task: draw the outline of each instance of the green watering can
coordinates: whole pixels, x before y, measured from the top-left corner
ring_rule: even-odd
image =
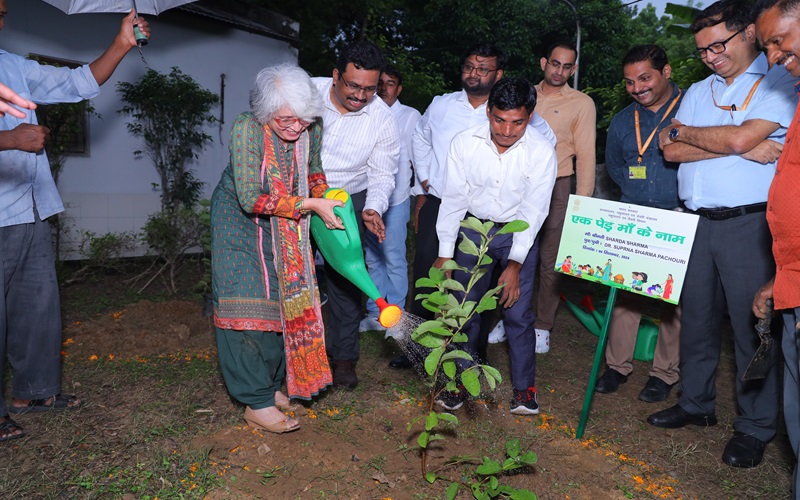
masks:
[[[649,362],[653,360],[659,329],[660,321],[648,316],[643,315],[639,326],[637,338],[634,350],[634,359],[646,362]],[[599,336],[604,315],[604,311],[601,311],[595,308],[590,296],[586,295],[580,304],[590,311],[587,313],[584,309],[570,301],[562,294],[561,298],[576,317],[593,335]]]
[[[400,320],[403,312],[401,308],[393,304],[389,304],[381,295],[368,273],[365,264],[359,231],[352,202],[349,195],[344,189],[332,188],[325,191],[324,198],[342,201],[344,206],[334,208],[334,212],[342,221],[345,230],[335,229],[328,229],[321,217],[314,213],[311,218],[310,230],[320,251],[325,259],[336,271],[354,284],[371,299],[375,301],[380,310],[378,321],[386,328],[390,328],[396,325]]]

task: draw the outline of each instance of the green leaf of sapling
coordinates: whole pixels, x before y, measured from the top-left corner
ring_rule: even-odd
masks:
[[[523,231],[529,228],[530,226],[526,221],[520,220],[515,220],[508,223],[503,227],[498,230],[496,234],[503,234],[519,232]]]

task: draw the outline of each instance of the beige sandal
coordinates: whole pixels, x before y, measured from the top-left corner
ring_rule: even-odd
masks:
[[[248,406],[244,414],[244,419],[250,427],[278,434],[295,431],[300,428],[299,422],[287,416],[284,420],[272,423],[266,423],[261,421]]]
[[[282,394],[284,399],[275,398],[274,403],[277,408],[282,411],[298,411],[300,406],[299,404],[293,403],[291,401],[288,397]]]

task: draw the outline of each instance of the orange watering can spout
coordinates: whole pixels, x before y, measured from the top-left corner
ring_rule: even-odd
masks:
[[[334,213],[340,217],[344,226],[344,230],[328,229],[322,219],[314,213],[311,218],[311,232],[323,257],[335,270],[355,285],[378,305],[380,312],[378,319],[382,326],[388,328],[398,324],[402,315],[402,309],[395,305],[389,304],[382,297],[367,271],[364,259],[360,236],[352,202],[348,193],[344,189],[333,188],[326,191],[324,197],[328,199],[336,199],[343,202],[344,206],[334,208]]]

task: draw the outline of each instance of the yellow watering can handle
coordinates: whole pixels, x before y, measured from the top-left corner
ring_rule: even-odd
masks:
[[[350,199],[349,194],[345,190],[337,188],[329,189],[324,195],[326,199],[335,199],[341,201],[345,203]]]

